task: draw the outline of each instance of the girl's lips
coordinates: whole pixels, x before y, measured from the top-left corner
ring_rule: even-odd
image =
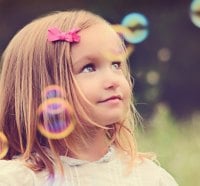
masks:
[[[122,99],[121,96],[117,95],[118,96],[112,96],[107,98],[100,101],[98,102],[100,103],[107,102],[110,101],[108,102],[114,101],[112,102],[116,101],[114,102],[119,101],[123,100]]]

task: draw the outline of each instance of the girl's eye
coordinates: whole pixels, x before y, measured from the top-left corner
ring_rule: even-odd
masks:
[[[117,69],[121,69],[121,62],[113,62],[112,64],[112,68]]]
[[[95,65],[93,64],[89,64],[85,65],[82,69],[81,72],[85,73],[92,72],[96,70],[95,67]]]

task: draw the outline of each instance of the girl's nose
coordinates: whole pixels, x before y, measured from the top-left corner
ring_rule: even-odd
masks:
[[[119,79],[119,75],[114,72],[111,70],[107,70],[107,72],[103,74],[104,84],[104,88],[107,89],[115,89],[119,86],[120,82]]]

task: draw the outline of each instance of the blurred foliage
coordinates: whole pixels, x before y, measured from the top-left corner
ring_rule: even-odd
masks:
[[[200,122],[200,113],[195,114],[189,119],[185,121],[176,120],[171,114],[169,109],[166,105],[162,104],[158,104],[152,118],[147,121],[144,121],[144,127],[138,127],[137,134],[137,138],[139,145],[139,149],[146,152],[151,151],[155,152],[158,160],[163,168],[170,172],[179,184],[181,186],[185,186],[200,185],[199,173],[200,165],[199,159],[200,155],[200,139],[199,135],[200,129],[199,120]]]

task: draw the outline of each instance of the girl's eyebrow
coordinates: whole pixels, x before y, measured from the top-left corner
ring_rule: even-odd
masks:
[[[102,59],[106,59],[112,61],[121,61],[125,59],[125,53],[123,49],[119,48],[118,50],[114,49],[112,49],[108,51],[100,51],[96,54],[84,54],[76,59],[74,60],[73,65],[76,65],[80,63],[92,61],[98,61]]]
[[[74,66],[76,66],[84,64],[88,62],[96,61],[98,59],[94,57],[93,57],[90,55],[87,55],[80,57],[71,64]]]

